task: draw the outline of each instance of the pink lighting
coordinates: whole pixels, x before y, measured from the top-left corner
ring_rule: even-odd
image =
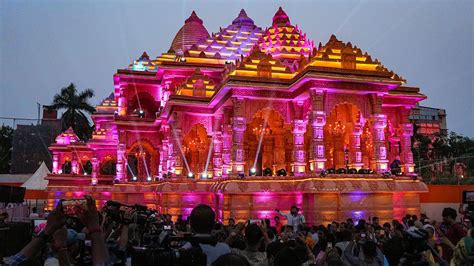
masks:
[[[426,97],[417,88],[404,86],[404,80],[381,64],[377,59],[351,43],[338,40],[333,34],[325,44],[314,45],[314,41],[299,27],[291,23],[289,15],[280,7],[264,27],[257,26],[243,9],[228,23],[213,32],[205,28],[206,23],[193,12],[176,35],[168,50],[157,56],[150,56],[145,52],[114,74],[111,94],[100,102],[92,116],[95,130],[90,140],[81,142],[71,128],[58,135],[54,144],[48,147],[52,154],[52,174],[48,176],[48,204],[59,198],[82,197],[85,193],[97,196],[98,200],[110,199],[153,206],[171,214],[188,216],[194,206],[203,202],[215,209],[218,220],[226,222],[230,217],[237,220],[273,218],[275,206],[286,212],[293,205],[298,206],[310,224],[318,224],[346,216],[358,219],[374,212],[384,214],[384,220],[408,210],[415,212],[419,209],[419,195],[428,188],[421,182],[413,182],[414,163],[411,148],[413,129],[408,116],[411,108]],[[399,160],[405,176],[382,178],[395,158]],[[374,169],[373,173],[327,173],[329,169]],[[375,211],[372,202],[384,204]],[[270,169],[264,177],[260,174],[263,169]]]

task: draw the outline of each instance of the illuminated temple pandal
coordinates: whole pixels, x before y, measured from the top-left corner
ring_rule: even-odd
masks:
[[[188,215],[197,203],[206,203],[214,207],[220,220],[232,217],[238,220],[273,217],[275,207],[286,211],[292,205],[300,206],[309,223],[319,223],[351,217],[355,219],[378,215],[384,221],[410,213],[419,213],[419,194],[427,191],[426,185],[416,179],[411,149],[412,126],[408,119],[410,109],[426,97],[417,88],[404,86],[405,80],[383,66],[380,62],[350,43],[344,43],[332,35],[326,44],[315,45],[298,26],[293,26],[287,14],[280,8],[276,13],[269,28],[262,29],[242,10],[230,25],[210,35],[194,11],[175,37],[169,50],[152,60],[145,52],[127,68],[118,70],[114,77],[114,92],[99,105],[92,117],[96,126],[92,139],[85,143],[80,141],[70,128],[59,136],[51,147],[53,162],[48,189],[50,208],[58,198],[76,198],[88,193],[103,201],[112,199],[129,203],[143,203],[167,213]],[[401,176],[386,174],[393,163],[400,166]],[[373,169],[366,174],[356,174],[357,169]]]

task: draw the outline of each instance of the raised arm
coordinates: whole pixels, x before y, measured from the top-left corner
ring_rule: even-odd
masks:
[[[99,215],[95,204],[95,200],[91,196],[87,195],[85,197],[87,201],[87,208],[79,217],[81,221],[87,228],[89,237],[91,241],[93,265],[103,265],[109,263],[109,256],[102,233],[102,231],[99,222]]]

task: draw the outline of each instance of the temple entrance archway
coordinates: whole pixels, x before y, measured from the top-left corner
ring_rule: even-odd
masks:
[[[291,132],[291,126],[284,123],[284,119],[280,113],[270,108],[266,108],[256,112],[251,122],[247,123],[246,130],[244,134],[244,146],[246,162],[244,170],[247,174],[254,166],[257,171],[257,175],[262,175],[264,169],[269,168],[274,175],[278,170],[283,169],[287,172],[291,169],[293,142],[293,138]]]
[[[137,181],[146,181],[147,177],[152,177],[157,175],[157,171],[156,162],[159,160],[158,153],[149,141],[143,140],[137,140],[127,151],[127,176],[130,178],[137,177]]]
[[[211,170],[212,162],[212,158],[209,154],[209,150],[211,141],[206,129],[204,125],[200,124],[195,124],[190,130],[188,134],[184,137],[183,142],[183,151],[190,171],[196,175],[200,175],[202,173],[206,171],[206,174],[210,174],[212,169]],[[188,173],[188,169],[186,167],[186,163],[184,163],[185,167],[184,166],[185,175],[189,174]]]
[[[354,104],[348,103],[340,103],[333,108],[327,117],[326,124],[324,127],[324,140],[327,163],[326,167],[336,169],[350,167],[354,167],[355,163],[361,164],[360,135],[362,119],[361,112]]]

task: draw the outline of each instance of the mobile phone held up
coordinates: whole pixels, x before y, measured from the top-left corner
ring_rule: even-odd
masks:
[[[64,214],[71,217],[76,217],[78,216],[87,209],[87,200],[85,199],[72,199],[68,200],[64,200],[61,202]]]

